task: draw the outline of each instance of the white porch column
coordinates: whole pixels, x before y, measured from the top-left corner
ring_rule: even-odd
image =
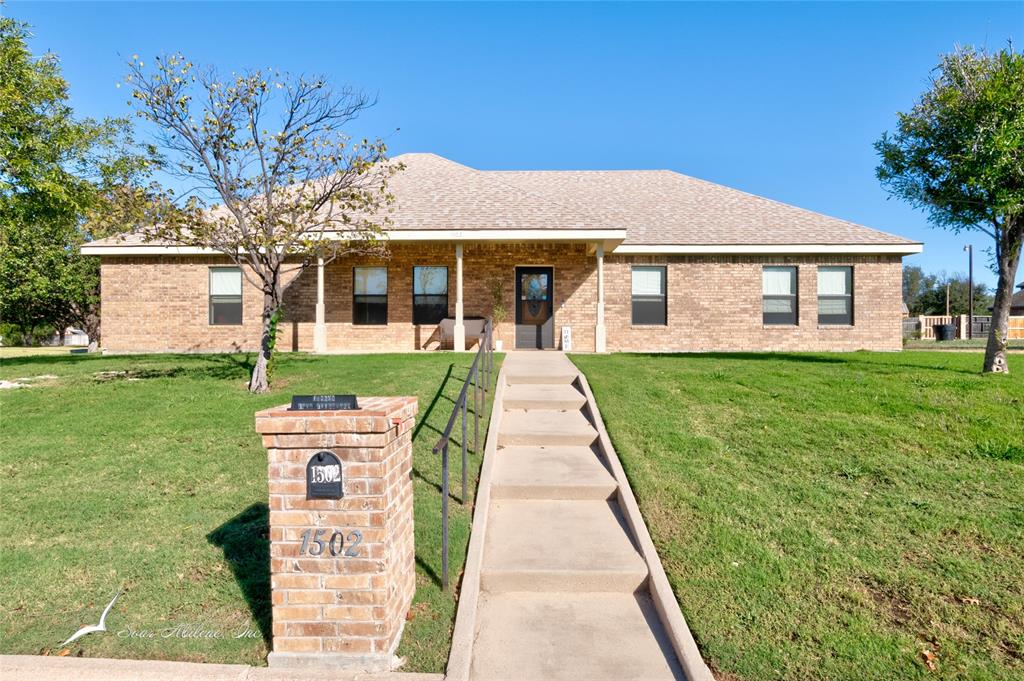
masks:
[[[596,248],[597,278],[597,301],[595,335],[595,352],[606,352],[606,346],[605,311],[604,300],[604,243],[599,243]]]
[[[465,333],[463,303],[463,244],[456,244],[456,293],[454,335],[454,351],[465,351]]]
[[[315,321],[313,343],[314,352],[321,353],[326,352],[327,346],[326,338],[324,288],[324,260],[319,256],[317,264],[317,299],[315,309]]]

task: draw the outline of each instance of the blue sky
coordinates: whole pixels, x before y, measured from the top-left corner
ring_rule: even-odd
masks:
[[[127,58],[182,50],[195,63],[211,63],[227,69],[260,66],[327,75],[334,83],[355,85],[380,94],[379,104],[360,120],[355,133],[386,137],[392,152],[430,151],[482,169],[667,168],[924,241],[926,253],[906,259],[929,270],[966,271],[965,242],[984,250],[987,236],[955,235],[928,227],[924,215],[885,195],[875,179],[873,142],[895,123],[895,111],[909,109],[940,54],[958,43],[1002,47],[1010,37],[1024,42],[1024,3],[746,3],[570,4],[114,3],[9,3],[0,10],[34,25],[33,50],[59,53],[77,112],[85,116],[125,115],[126,89],[117,89]],[[995,278],[978,257],[975,276],[991,286]]]

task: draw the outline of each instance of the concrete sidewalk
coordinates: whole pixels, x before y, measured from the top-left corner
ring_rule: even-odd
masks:
[[[603,441],[579,370],[560,352],[510,352],[506,357],[491,423],[497,425],[491,466],[486,460],[478,500],[485,505],[482,528],[476,524],[469,562],[458,617],[453,652],[459,663],[449,665],[449,681],[628,681],[682,680],[685,676],[672,635],[660,615],[669,606],[662,593],[652,595],[650,560],[658,561],[651,545],[645,555],[634,529],[643,519],[608,458],[616,456]],[[706,670],[698,655],[687,669]],[[697,672],[690,681],[711,679]]]
[[[0,655],[0,681],[443,681],[443,674],[371,673],[346,674],[336,671],[268,668],[229,664],[212,664],[143,660],[130,660],[20,655]]]

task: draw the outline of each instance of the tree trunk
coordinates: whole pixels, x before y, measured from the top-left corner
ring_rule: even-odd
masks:
[[[272,355],[274,344],[271,335],[271,319],[276,309],[276,303],[273,296],[265,293],[262,317],[261,350],[258,354],[249,383],[249,392],[254,393],[266,393],[269,389],[268,365]]]
[[[1019,263],[1021,247],[1019,235],[1015,242],[1012,238],[1007,239],[1009,245],[1001,250],[997,263],[999,275],[995,295],[992,314],[992,321],[985,354],[983,372],[1010,373],[1006,357],[1009,317],[1015,277]]]

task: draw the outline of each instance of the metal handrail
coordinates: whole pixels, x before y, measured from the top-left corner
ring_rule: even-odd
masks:
[[[486,401],[486,391],[490,388],[493,376],[493,331],[491,321],[486,320],[483,332],[479,337],[478,348],[450,417],[441,437],[433,448],[435,454],[441,452],[442,459],[442,589],[447,591],[449,586],[448,569],[449,523],[448,505],[449,493],[449,446],[451,435],[457,417],[461,412],[461,456],[462,460],[461,485],[461,503],[466,505],[468,494],[467,413],[467,395],[470,384],[473,384],[474,441],[473,452],[479,454],[479,427],[480,417]]]

